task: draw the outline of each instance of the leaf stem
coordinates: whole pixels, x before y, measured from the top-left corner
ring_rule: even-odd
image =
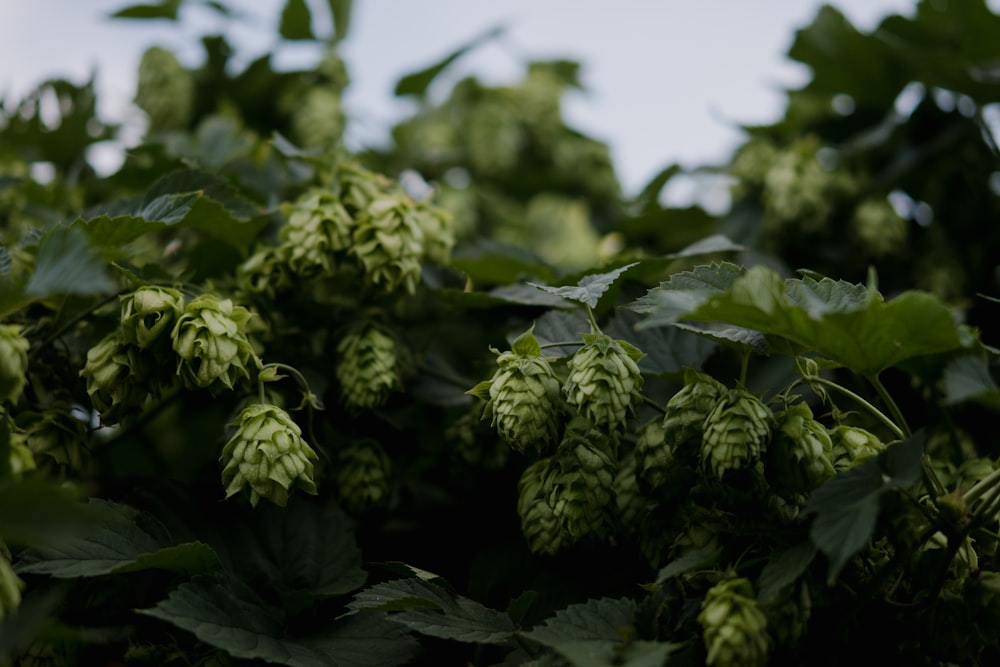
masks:
[[[899,424],[901,431],[900,439],[904,439],[910,437],[912,433],[902,413],[897,405],[876,374],[866,378],[873,386],[881,399],[888,409],[895,422]]]
[[[600,327],[598,326],[591,307],[587,304],[585,304],[587,316],[589,322],[593,333],[602,333]]]
[[[904,431],[883,413],[868,401],[859,395],[833,381],[818,376],[810,377],[810,382],[815,383],[834,389],[851,398],[866,408],[873,415],[889,428],[898,439],[905,439]]]

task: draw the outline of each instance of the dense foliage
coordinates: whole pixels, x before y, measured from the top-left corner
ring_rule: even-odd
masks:
[[[278,29],[282,40],[315,40],[327,50],[313,69],[278,72],[267,55],[238,70],[224,35],[205,36],[203,64],[186,68],[168,49],[152,46],[139,62],[136,101],[148,120],[147,132],[114,174],[98,176],[87,149],[121,131],[96,115],[94,82],[46,81],[24,100],[3,100],[0,115],[0,664],[29,665],[702,665],[837,665],[857,659],[917,665],[986,665],[1000,661],[1000,455],[992,429],[1000,398],[993,376],[1000,273],[1000,157],[993,133],[1000,101],[1000,19],[982,1],[920,1],[911,16],[889,16],[871,33],[860,32],[830,6],[796,34],[789,56],[811,67],[811,82],[788,93],[785,115],[773,125],[752,128],[731,162],[691,172],[669,165],[636,198],[623,198],[606,146],[565,124],[562,94],[580,84],[573,61],[527,62],[524,80],[501,88],[465,78],[440,99],[429,94],[431,82],[492,32],[400,81],[396,93],[415,100],[415,112],[393,129],[391,146],[345,151],[342,97],[351,69],[337,54],[349,26],[350,1],[328,0],[332,23],[324,33],[304,0],[287,0]],[[672,178],[729,177],[733,204],[725,214],[664,205],[660,193]],[[120,19],[177,19],[181,0],[123,8]]]

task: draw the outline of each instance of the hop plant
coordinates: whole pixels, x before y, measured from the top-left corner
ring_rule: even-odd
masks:
[[[14,324],[0,326],[0,402],[8,401],[15,404],[22,394],[25,383],[28,364],[28,352],[30,345],[28,339],[23,336],[21,326]]]
[[[769,479],[777,489],[793,494],[809,492],[836,473],[832,460],[832,440],[825,426],[815,420],[812,411],[806,403],[797,403],[775,416],[777,424],[768,451],[767,471]]]
[[[224,464],[222,479],[227,499],[249,486],[251,503],[255,508],[262,497],[280,506],[285,506],[290,492],[296,487],[314,496],[317,492],[313,477],[314,461],[318,460],[318,456],[302,437],[300,428],[285,411],[275,405],[255,404],[244,409],[234,423],[236,431],[223,448],[220,459]]]
[[[21,594],[25,586],[24,582],[17,575],[12,568],[11,559],[11,554],[5,543],[0,538],[0,622],[12,615],[19,608],[21,600]]]
[[[412,200],[404,193],[381,195],[374,199],[357,218],[357,224],[353,232],[353,244],[350,250],[362,268],[369,284],[388,293],[393,293],[401,289],[410,294],[415,293],[421,272],[421,262],[424,252],[424,230],[420,223],[420,215]]]
[[[555,461],[556,474],[551,481],[551,494],[548,499],[563,537],[563,544],[573,543],[594,538],[603,538],[608,534],[614,520],[614,481],[617,470],[617,458],[612,439],[596,429],[589,427],[585,420],[578,417],[570,422],[562,439]]]
[[[253,356],[253,350],[245,332],[251,316],[249,311],[227,299],[221,299],[211,294],[204,294],[188,303],[171,332],[173,347],[179,358],[176,372],[189,388],[206,388],[215,393],[225,388],[231,390],[240,380],[249,378],[248,364]]]
[[[292,203],[281,206],[288,223],[280,229],[282,255],[291,270],[300,276],[307,277],[332,273],[337,255],[346,251],[351,245],[354,220],[333,192],[312,188]]]
[[[372,323],[368,323],[344,335],[337,346],[336,376],[341,388],[341,394],[348,408],[357,411],[375,408],[383,404],[391,392],[401,386],[400,375],[400,351],[396,339],[384,329]]]
[[[292,287],[291,255],[293,249],[285,245],[276,246],[259,246],[237,269],[237,277],[240,287],[247,292],[257,295],[262,295],[272,299],[280,292]]]
[[[185,300],[180,291],[172,288],[153,286],[144,286],[120,298],[121,308],[121,337],[124,342],[146,350],[158,340],[165,338],[176,321],[184,310]]]
[[[840,425],[829,430],[831,441],[831,460],[837,472],[851,468],[876,455],[884,448],[883,443],[873,434],[863,428]]]
[[[707,651],[706,664],[716,667],[754,667],[766,665],[770,649],[770,641],[767,630],[767,617],[757,604],[750,581],[744,578],[735,578],[722,581],[711,588],[706,595],[697,618],[703,629],[703,641]]]
[[[310,88],[299,101],[291,117],[291,136],[300,146],[329,150],[335,148],[340,142],[345,123],[345,116],[342,108],[340,92],[334,88],[322,86]]]
[[[479,384],[468,392],[487,400],[482,417],[492,417],[492,424],[506,441],[517,451],[524,452],[530,448],[542,448],[556,438],[557,425],[562,399],[559,382],[548,360],[542,355],[540,345],[530,329],[513,342],[511,351],[497,354],[497,369],[492,378]]]
[[[391,461],[379,443],[371,439],[365,439],[351,444],[339,452],[337,456],[334,476],[340,500],[346,508],[358,512],[384,504],[388,500],[391,469]]]
[[[672,396],[667,402],[663,420],[664,442],[679,459],[687,463],[695,463],[700,453],[706,419],[727,390],[726,386],[706,374],[689,369],[684,374],[684,387]]]
[[[185,127],[190,121],[194,100],[194,81],[191,73],[182,66],[171,51],[160,47],[151,47],[144,52],[139,64],[137,90],[135,99],[138,106],[147,113],[150,130],[161,130],[178,129]]]
[[[636,362],[644,356],[642,352],[627,342],[615,340],[603,333],[592,333],[583,335],[584,345],[577,350],[568,363],[569,374],[563,388],[568,401],[593,426],[610,430],[618,429],[624,425],[638,398],[643,378]]]
[[[519,479],[517,510],[520,519],[522,531],[530,550],[535,553],[554,554],[563,546],[563,534],[559,527],[559,520],[549,502],[554,488],[554,476],[558,472],[552,456],[535,461],[526,468]]]
[[[104,424],[115,424],[123,417],[141,409],[153,385],[147,382],[151,375],[146,361],[135,353],[136,349],[122,340],[120,331],[116,330],[106,336],[88,351],[86,364],[79,374],[85,379],[88,393]]]
[[[744,389],[739,388],[726,391],[706,418],[702,446],[702,464],[720,481],[728,471],[745,470],[759,460],[771,435],[773,415],[770,409],[759,399]]]

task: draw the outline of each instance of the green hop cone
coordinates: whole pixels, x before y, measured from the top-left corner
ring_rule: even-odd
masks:
[[[776,489],[787,494],[807,493],[836,474],[832,459],[832,440],[825,426],[815,420],[812,411],[806,403],[798,403],[775,415],[777,425],[768,449],[766,472],[769,480]]]
[[[353,161],[345,160],[337,164],[337,191],[341,201],[355,219],[376,200],[389,193],[393,188],[393,182],[383,175],[369,170]]]
[[[116,423],[126,416],[140,411],[151,389],[158,390],[148,380],[152,377],[148,361],[137,354],[137,349],[122,340],[120,332],[116,330],[106,336],[88,351],[86,364],[79,374],[85,379],[89,396],[104,425]]]
[[[715,407],[719,400],[728,390],[723,384],[706,374],[689,369],[684,374],[684,387],[672,396],[667,402],[663,419],[664,437],[666,443],[677,458],[685,463],[695,465],[700,455],[705,422],[707,417]]]
[[[336,89],[322,86],[310,88],[298,101],[291,117],[291,133],[293,140],[303,147],[329,150],[334,148],[340,143],[345,123],[345,117],[341,103],[341,95]]]
[[[403,193],[381,195],[372,201],[357,218],[357,224],[353,232],[353,244],[350,250],[362,268],[369,284],[388,293],[395,293],[398,289],[413,294],[420,279],[421,263],[424,253],[424,231],[420,221],[420,213],[412,200]]]
[[[873,434],[863,428],[841,425],[829,430],[832,445],[831,450],[831,459],[837,472],[849,469],[878,454],[884,447],[883,443]]]
[[[578,349],[568,363],[569,374],[563,388],[567,399],[592,426],[612,430],[620,428],[624,425],[638,398],[643,378],[636,362],[643,356],[642,352],[627,342],[615,340],[604,334],[583,334],[584,345]]]
[[[345,252],[351,245],[354,220],[334,193],[318,189],[313,189],[300,196],[294,203],[281,206],[288,222],[279,231],[284,258],[293,272],[304,277],[311,277],[322,274],[329,275],[334,271],[336,257]]]
[[[439,265],[447,265],[450,261],[451,253],[456,241],[454,232],[453,217],[449,211],[441,207],[428,204],[424,202],[416,202],[416,220],[423,233],[423,254],[426,259]]]
[[[295,487],[315,496],[317,490],[313,478],[314,461],[319,457],[302,437],[300,428],[284,410],[273,405],[255,404],[244,409],[234,423],[236,431],[223,448],[220,461],[224,462],[222,479],[227,499],[249,486],[251,503],[255,508],[262,497],[282,507],[287,504],[289,494]]]
[[[557,472],[551,481],[551,491],[549,502],[565,544],[608,536],[614,520],[614,481],[617,470],[617,457],[612,439],[590,426],[581,418],[576,418],[568,425],[555,459]]]
[[[137,88],[135,100],[137,105],[145,111],[149,120],[149,129],[153,131],[158,130],[181,129],[189,124],[195,99],[194,80],[192,74],[181,65],[171,51],[160,47],[151,47],[143,53],[139,66]]]
[[[558,472],[554,457],[550,457],[537,460],[525,469],[519,480],[517,510],[520,519],[522,532],[532,553],[555,554],[563,545],[563,534],[559,527],[559,521],[549,501],[553,491],[554,475]]]
[[[492,416],[492,424],[511,447],[520,452],[533,448],[541,449],[556,439],[558,418],[562,402],[560,385],[548,360],[542,355],[540,345],[530,329],[513,342],[511,351],[498,354],[496,371],[491,379],[481,383],[468,392],[488,400],[482,417]]]
[[[20,605],[21,599],[21,594],[24,589],[25,584],[14,571],[11,564],[11,554],[4,542],[0,538],[0,622],[16,612]]]
[[[661,418],[654,418],[641,429],[637,438],[634,452],[636,461],[637,481],[640,489],[649,496],[666,503],[682,494],[686,494],[694,480],[694,470],[675,456],[674,447],[666,438],[667,431]]]
[[[757,605],[750,580],[743,578],[724,580],[711,588],[706,595],[697,619],[703,630],[703,641],[707,651],[706,664],[715,667],[756,667],[766,665],[770,648],[766,614]]]
[[[336,376],[341,388],[341,394],[348,408],[355,412],[382,406],[391,392],[401,387],[400,372],[400,351],[397,339],[380,326],[369,323],[346,334],[337,344]]]
[[[56,472],[81,472],[89,458],[89,452],[86,447],[86,425],[79,419],[72,415],[70,406],[63,405],[56,409],[51,409],[35,416],[25,424],[25,443],[43,469],[54,468]]]
[[[25,383],[28,364],[28,352],[30,344],[27,338],[22,335],[22,329],[20,325],[0,325],[0,402],[8,401],[15,404],[22,394]]]
[[[184,310],[185,301],[181,291],[171,288],[152,286],[144,286],[127,295],[120,297],[121,309],[121,336],[124,342],[142,349],[146,349],[159,339],[164,338]]]
[[[262,245],[237,267],[237,279],[241,289],[253,295],[260,295],[272,299],[279,293],[292,287],[292,278],[290,264],[291,248],[282,245],[278,246],[268,246]]]
[[[207,388],[215,394],[224,388],[231,391],[240,380],[249,379],[247,365],[253,356],[253,350],[245,332],[251,316],[249,311],[227,299],[221,299],[211,294],[204,294],[188,303],[172,330],[173,349],[179,355],[177,373],[189,388]]]
[[[728,471],[745,470],[758,461],[765,450],[772,431],[773,415],[770,409],[759,399],[744,389],[727,390],[706,418],[702,446],[702,463],[705,468],[721,481]]]
[[[616,522],[623,535],[636,535],[641,524],[643,516],[648,513],[650,503],[642,495],[638,481],[637,458],[634,451],[621,459],[612,484],[612,490],[615,501]]]
[[[351,444],[339,452],[336,459],[334,477],[341,502],[344,507],[352,511],[359,512],[385,504],[388,500],[390,488],[391,461],[379,443],[371,439],[365,439]]]

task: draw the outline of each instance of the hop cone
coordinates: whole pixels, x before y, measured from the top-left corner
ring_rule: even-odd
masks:
[[[79,374],[85,379],[88,393],[104,424],[114,424],[126,415],[138,411],[145,401],[150,389],[155,389],[147,380],[150,376],[147,362],[136,354],[136,349],[123,341],[119,331],[113,331],[88,351],[86,364]]]
[[[0,622],[18,609],[21,601],[21,593],[24,588],[24,583],[14,572],[11,563],[11,554],[4,542],[0,539]]]
[[[383,404],[391,391],[400,387],[399,368],[399,351],[396,339],[381,328],[372,323],[345,335],[337,345],[336,375],[340,384],[342,396],[348,408],[355,411],[374,408]]]
[[[757,604],[750,581],[744,578],[726,580],[712,587],[707,593],[697,618],[703,629],[703,638],[707,653],[706,663],[714,667],[758,667],[766,664],[771,643],[767,631],[767,617]]]
[[[300,101],[291,117],[291,137],[300,145],[308,148],[333,149],[340,143],[345,123],[345,118],[341,103],[340,93],[335,89],[327,87],[313,87],[308,90]]]
[[[673,445],[666,438],[666,430],[663,425],[663,420],[656,418],[645,425],[639,433],[635,448],[637,479],[640,489],[645,493],[662,501],[667,501],[678,494],[686,492],[692,481],[692,469],[676,458]]]
[[[367,206],[359,217],[353,235],[352,252],[363,269],[369,283],[391,294],[401,289],[413,295],[420,278],[424,248],[424,232],[419,220],[420,215],[412,201],[404,194],[391,195],[387,194],[378,197]]]
[[[604,334],[584,334],[583,339],[585,344],[577,350],[569,362],[569,375],[564,386],[564,391],[568,401],[592,426],[610,430],[622,427],[627,419],[643,383],[643,378],[636,362],[642,357],[642,353],[635,347],[623,341],[617,341]]]
[[[282,245],[277,246],[261,246],[243,262],[237,267],[237,278],[242,289],[253,294],[262,295],[272,299],[280,292],[292,286],[292,280],[290,262],[293,248]]]
[[[69,406],[65,405],[60,409],[49,410],[33,419],[25,426],[26,437],[25,443],[40,463],[45,458],[49,464],[61,471],[82,471],[89,454],[84,444],[86,432],[84,423],[71,414]]]
[[[22,335],[20,325],[0,325],[0,402],[7,401],[15,404],[20,397],[26,381],[26,375],[28,364],[28,350],[30,345],[28,339]]]
[[[554,487],[553,480],[556,469],[553,458],[546,458],[536,461],[526,468],[519,481],[517,509],[523,533],[530,549],[533,553],[555,554],[563,545],[563,535],[559,527],[559,521],[549,501]]]
[[[685,386],[671,397],[666,404],[663,422],[665,442],[676,456],[686,463],[695,464],[700,453],[706,418],[713,410],[721,397],[727,392],[727,388],[709,375],[688,369],[684,374]]]
[[[612,488],[618,525],[626,535],[634,535],[641,524],[643,515],[647,513],[649,503],[641,493],[637,477],[637,458],[633,450],[621,460],[613,481]]]
[[[335,256],[347,250],[351,243],[351,237],[354,221],[334,193],[316,189],[304,193],[294,204],[281,207],[287,218],[287,223],[280,231],[281,244],[289,266],[296,274],[306,277],[331,273],[334,267]]]
[[[181,129],[189,124],[194,100],[194,83],[192,75],[180,64],[172,52],[160,47],[151,47],[144,52],[139,65],[136,104],[145,111],[149,119],[149,130]]]
[[[184,310],[184,298],[180,291],[171,288],[152,286],[144,286],[127,295],[121,297],[121,336],[124,342],[142,349],[148,348],[157,340],[167,336],[169,331]]]
[[[555,462],[557,471],[552,481],[549,503],[556,518],[565,543],[572,543],[591,538],[602,538],[607,535],[613,522],[614,500],[614,481],[617,470],[617,459],[611,439],[597,430],[589,427],[583,419],[577,418],[570,423],[560,444]]]
[[[453,229],[453,217],[451,213],[443,208],[422,203],[416,203],[416,220],[423,233],[423,254],[430,261],[440,265],[447,265],[450,260],[452,248],[455,244],[455,235]]]
[[[776,415],[777,426],[768,449],[767,471],[769,479],[777,489],[794,494],[808,492],[836,473],[832,461],[832,440],[825,426],[816,421],[807,403],[798,403]]]
[[[220,460],[224,462],[222,481],[226,488],[227,499],[249,485],[251,493],[251,504],[256,507],[261,496],[280,506],[286,506],[290,490],[296,487],[310,494],[318,493],[313,478],[313,462],[319,458],[301,436],[301,429],[284,410],[273,405],[256,404],[244,409],[235,422],[236,432],[223,448]]]
[[[245,332],[251,313],[244,308],[234,305],[230,299],[222,300],[212,294],[205,294],[188,303],[183,313],[177,321],[172,331],[173,348],[179,357],[177,373],[189,388],[207,388],[215,394],[224,388],[232,390],[238,381],[250,378],[247,365],[254,353]]]
[[[558,416],[562,399],[559,382],[547,359],[541,353],[541,348],[530,330],[514,341],[511,351],[500,354],[497,359],[497,369],[492,378],[479,384],[469,392],[488,400],[482,416],[492,415],[492,424],[509,444],[518,451],[523,452],[532,446],[539,449],[556,438]]]
[[[344,161],[339,164],[337,169],[338,189],[340,200],[354,217],[357,217],[375,201],[390,192],[393,184],[387,177],[367,169],[352,161]]]
[[[389,458],[378,442],[369,439],[350,444],[337,455],[335,478],[340,499],[347,509],[358,512],[383,504],[388,500],[391,463]]]
[[[862,428],[841,425],[829,430],[832,445],[830,457],[837,472],[848,469],[878,454],[884,447],[883,443],[873,434]]]
[[[702,446],[702,464],[720,481],[728,471],[746,469],[758,461],[766,446],[771,434],[773,415],[770,409],[758,398],[743,389],[733,389],[726,392],[706,418]]]

